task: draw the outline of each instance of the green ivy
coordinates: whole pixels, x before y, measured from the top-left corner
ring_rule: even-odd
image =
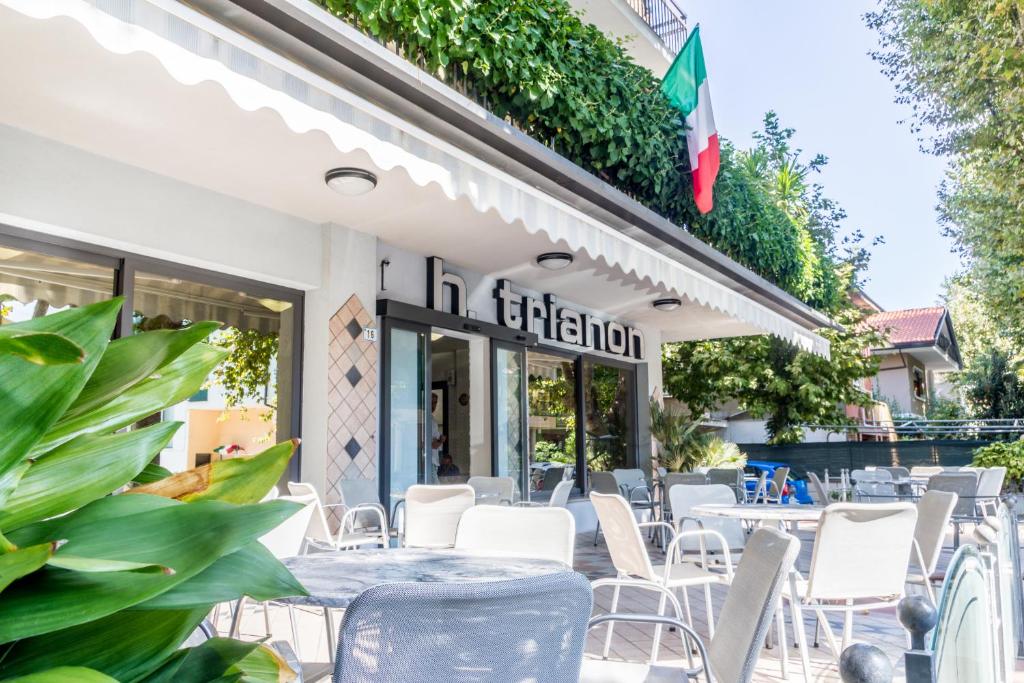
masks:
[[[701,217],[693,202],[684,121],[659,90],[660,80],[647,69],[633,62],[620,43],[608,38],[596,27],[584,22],[566,0],[311,0],[484,105],[493,112],[577,164],[771,281],[813,305],[832,306],[843,290],[831,259],[804,222],[791,219],[729,145],[724,145],[715,209]]]

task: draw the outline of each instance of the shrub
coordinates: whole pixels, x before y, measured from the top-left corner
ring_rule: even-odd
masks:
[[[971,466],[978,467],[994,467],[1001,466],[1007,468],[1006,479],[1003,488],[1016,491],[1021,489],[1021,485],[1024,480],[1024,439],[1010,442],[997,442],[975,449]]]
[[[181,681],[242,680],[249,682],[291,680],[292,672],[272,651],[259,644],[214,638],[195,648],[178,649],[215,604],[247,595],[259,601],[305,593],[302,587],[257,539],[295,513],[297,505],[282,501],[258,503],[284,471],[295,444],[281,443],[251,458],[233,458],[173,476],[151,463],[181,425],[164,421],[138,429],[136,423],[195,394],[226,352],[203,342],[218,323],[196,323],[184,329],[154,331],[109,341],[122,301],[113,300],[0,327],[0,535],[0,679],[24,677],[42,681]],[[128,494],[110,495],[142,482]]]

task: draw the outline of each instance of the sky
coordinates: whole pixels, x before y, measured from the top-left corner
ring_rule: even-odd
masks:
[[[936,190],[944,175],[945,161],[920,151],[917,139],[903,120],[908,108],[894,104],[895,90],[868,53],[877,47],[877,35],[866,27],[861,16],[875,6],[875,0],[676,0],[687,14],[690,27],[699,22],[718,133],[742,148],[751,146],[751,137],[768,109],[778,112],[782,125],[797,130],[792,143],[810,155],[822,152],[830,161],[819,177],[827,195],[839,202],[848,213],[847,229],[861,228],[867,236],[881,235],[886,243],[873,248],[865,292],[887,310],[936,305],[943,279],[958,270],[960,261],[936,221]]]

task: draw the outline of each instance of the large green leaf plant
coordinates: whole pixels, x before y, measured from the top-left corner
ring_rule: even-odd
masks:
[[[0,680],[25,682],[290,681],[293,673],[273,651],[258,643],[213,638],[192,649],[180,647],[215,604],[244,596],[265,600],[304,593],[295,578],[257,540],[296,511],[294,502],[258,502],[282,474],[296,444],[281,443],[252,458],[227,460],[173,476],[150,463],[182,424],[168,421],[137,429],[135,423],[187,398],[198,390],[226,352],[203,342],[218,324],[197,323],[185,329],[155,331],[109,341],[122,301],[113,300],[0,327]]]

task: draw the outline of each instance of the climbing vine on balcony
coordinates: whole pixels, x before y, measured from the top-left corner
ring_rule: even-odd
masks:
[[[828,243],[817,242],[807,223],[788,216],[731,146],[725,145],[714,211],[700,217],[692,200],[684,122],[659,91],[659,80],[649,70],[634,63],[621,46],[592,25],[584,23],[565,0],[312,0],[469,96],[574,162],[793,294],[822,309],[835,309],[843,288],[835,276]]]

